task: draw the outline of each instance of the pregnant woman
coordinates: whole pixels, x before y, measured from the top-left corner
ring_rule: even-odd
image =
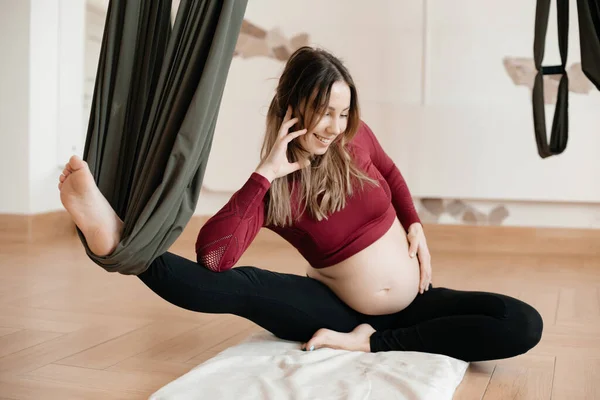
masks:
[[[525,353],[539,343],[544,321],[535,309],[520,300],[500,294],[457,290],[432,286],[430,257],[424,230],[413,204],[410,192],[398,168],[384,151],[369,126],[361,119],[356,87],[346,67],[333,55],[323,50],[304,47],[296,51],[287,62],[268,112],[261,162],[245,183],[219,212],[209,219],[198,234],[195,262],[167,252],[156,259],[149,268],[137,276],[153,291],[167,301],[189,310],[207,313],[230,313],[249,319],[282,339],[300,342],[303,349],[311,351],[323,347],[369,352],[388,351],[417,351],[441,354],[467,361],[501,359]],[[122,222],[98,189],[85,162],[73,156],[60,177],[61,200],[85,236],[91,251],[100,256],[110,254],[121,240]],[[262,227],[274,231],[296,248],[307,261],[306,276],[277,273],[252,266],[234,267]]]

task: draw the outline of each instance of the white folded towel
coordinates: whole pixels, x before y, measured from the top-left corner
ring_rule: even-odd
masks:
[[[328,349],[318,349],[311,352],[301,351],[299,343],[280,340],[265,330],[251,336],[243,342],[218,354],[152,394],[150,400],[230,399],[235,400],[251,399],[256,400],[312,400],[316,399],[357,400],[375,399],[450,400],[465,374],[468,363],[445,356],[425,353],[395,351],[374,353],[356,352]]]

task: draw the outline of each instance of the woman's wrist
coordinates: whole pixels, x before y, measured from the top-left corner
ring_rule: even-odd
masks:
[[[418,222],[415,222],[411,223],[408,229],[409,232],[414,229],[423,230],[423,227],[421,223],[417,221]]]
[[[270,182],[268,183],[272,183],[275,178],[275,176],[274,172],[270,169],[264,166],[259,166],[254,172],[262,176]]]

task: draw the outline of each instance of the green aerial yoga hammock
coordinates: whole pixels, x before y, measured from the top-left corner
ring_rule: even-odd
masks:
[[[569,20],[569,0],[556,0],[559,48],[561,57],[561,65],[545,67],[541,65],[543,60],[550,8],[550,0],[537,0],[535,23],[534,54],[535,65],[538,72],[535,78],[532,97],[533,107],[534,126],[538,153],[542,159],[562,153],[566,149],[568,138],[568,109],[569,81],[566,69],[568,46]],[[582,70],[591,82],[600,90],[600,0],[577,0],[578,20]],[[548,142],[546,130],[543,75],[561,75],[552,127],[550,145]]]
[[[183,230],[194,212],[207,163],[225,83],[248,0],[181,0],[174,25],[171,29],[171,0],[110,0],[100,55],[87,137],[83,157],[87,162],[99,188],[125,224],[122,239],[113,254],[100,258],[91,252],[82,233],[78,232],[87,254],[94,262],[108,271],[136,275],[146,270],[155,258],[167,251]]]

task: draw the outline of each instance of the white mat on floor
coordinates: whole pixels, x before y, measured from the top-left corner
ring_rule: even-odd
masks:
[[[243,342],[224,351],[196,367],[186,374],[168,384],[150,396],[150,400],[230,399],[235,400],[249,399],[258,400],[313,399],[360,400],[373,399],[451,400],[457,387],[463,379],[468,363],[445,356],[412,352],[383,352],[375,353],[353,352],[329,349],[319,349],[312,352],[301,351],[299,343],[283,341],[265,331],[260,331]]]

